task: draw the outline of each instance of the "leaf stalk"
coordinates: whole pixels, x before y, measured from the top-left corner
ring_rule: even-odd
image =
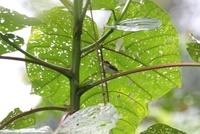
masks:
[[[83,86],[81,90],[77,93],[80,95],[84,94],[85,92],[94,87],[98,85],[111,80],[122,76],[126,76],[127,75],[141,72],[146,71],[158,69],[173,67],[188,67],[186,66],[193,67],[200,67],[200,63],[191,63],[186,62],[184,63],[173,63],[160,65],[150,66],[142,68],[139,68],[123,72],[113,75],[102,80],[97,81],[89,85],[87,85]]]

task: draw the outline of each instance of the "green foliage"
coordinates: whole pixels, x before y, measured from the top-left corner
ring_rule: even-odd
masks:
[[[18,30],[19,30],[28,26],[36,25],[40,24],[40,21],[38,19],[34,18],[28,17],[25,15],[19,14],[18,12],[10,10],[10,9],[5,8],[1,6],[0,7],[0,16],[1,14],[0,23],[0,31],[4,33],[11,32]]]
[[[190,42],[192,43],[187,43],[187,47],[188,45],[187,50],[191,57],[195,62],[199,62],[200,54],[200,44],[197,42]]]
[[[28,127],[32,126],[36,124],[35,115],[36,114],[32,114],[24,116],[23,116],[20,118],[14,121],[10,124],[9,124],[4,128],[7,129],[19,129]],[[16,108],[8,114],[6,118],[3,119],[0,123],[1,124],[2,124],[11,118],[18,115],[22,113],[22,111],[18,108]]]
[[[13,34],[2,34],[0,31],[0,44],[1,42],[0,49],[0,55],[11,52],[16,51],[16,49],[5,41],[6,40],[8,40],[12,42],[18,46],[19,47],[23,45],[24,43],[24,42],[23,38],[20,37]]]
[[[139,68],[167,63],[179,62],[180,60],[178,48],[178,39],[176,30],[170,21],[170,17],[163,10],[153,3],[149,1],[145,1],[144,0],[145,4],[134,3],[134,2],[130,4],[127,10],[127,14],[122,18],[124,19],[140,17],[149,17],[158,19],[162,22],[162,26],[155,30],[132,32],[115,31],[109,36],[106,39],[102,44],[103,48],[104,59],[109,60],[113,64],[119,69],[124,71],[133,70]],[[130,132],[134,132],[137,127],[139,123],[147,113],[147,109],[146,108],[149,102],[158,98],[165,94],[173,88],[181,86],[180,77],[180,73],[178,68],[168,68],[166,69],[154,70],[128,75],[128,77],[121,77],[108,82],[110,101],[113,105],[117,107],[118,112],[122,114],[122,119],[118,121],[118,125],[112,133],[120,133],[120,131],[128,133]],[[99,73],[95,70],[98,70],[98,65],[96,57],[96,52],[94,51],[87,54],[82,58],[81,75],[82,79],[85,81],[87,74],[92,74]],[[102,102],[102,97],[101,88],[102,87],[98,86],[85,93],[82,97],[82,106],[87,106],[97,104]],[[88,78],[88,81],[94,81],[98,79],[98,75],[94,76]],[[107,24],[111,25],[115,22],[114,18],[111,18]],[[117,45],[116,45],[121,39],[120,49],[116,51]],[[121,14],[120,11],[116,11],[117,14]]]
[[[129,1],[126,5],[121,4],[116,0],[109,1],[105,0],[97,1],[92,1],[92,8],[95,9],[105,8],[113,11],[107,25],[115,26],[119,21],[136,18],[153,18],[160,21],[162,25],[159,28],[146,31],[142,30],[137,32],[128,32],[105,28],[102,36],[99,36],[96,24],[92,19],[86,16],[83,23],[80,48],[82,52],[77,54],[81,59],[79,79],[73,83],[69,83],[71,78],[59,72],[37,64],[26,63],[26,67],[29,78],[32,84],[33,89],[32,93],[39,95],[47,99],[57,106],[63,106],[70,103],[71,91],[70,86],[74,84],[78,87],[77,92],[74,94],[81,98],[80,103],[82,108],[98,104],[103,102],[102,90],[100,74],[102,69],[98,67],[101,63],[98,57],[97,48],[102,50],[103,59],[108,60],[120,70],[127,71],[145,68],[152,66],[180,62],[178,46],[178,35],[176,30],[172,24],[169,16],[165,11],[149,0],[145,0],[141,3]],[[165,94],[173,88],[181,86],[180,72],[180,68],[166,68],[139,72],[138,72],[107,81],[110,102],[115,106],[122,117],[118,122],[117,127],[112,130],[112,133],[134,133],[140,121],[144,118],[147,113],[147,107],[150,102],[157,99]],[[15,26],[11,25],[6,25],[11,32],[29,25],[37,25],[32,27],[32,31],[27,46],[27,52],[42,60],[41,61],[47,64],[50,63],[58,67],[62,67],[71,70],[72,64],[75,59],[72,59],[74,50],[79,48],[73,48],[73,43],[72,38],[78,35],[73,32],[78,28],[74,26],[72,10],[68,11],[62,7],[58,7],[45,11],[38,16],[39,22],[35,21],[31,22],[31,18],[24,17],[24,16],[14,12],[11,20],[17,18],[24,23],[20,24],[17,21]],[[9,31],[3,26],[4,32]],[[93,85],[98,81],[99,85]],[[116,8],[119,4],[121,8]],[[7,16],[12,14],[10,11]],[[116,16],[116,21],[114,16]]]
[[[149,17],[158,19],[162,22],[162,26],[155,30],[132,32],[115,31],[102,42],[104,59],[109,60],[120,69],[124,71],[130,70],[138,68],[167,63],[179,62],[180,60],[178,49],[178,43],[177,32],[170,21],[170,17],[163,10],[153,3],[149,1],[145,1],[145,4],[143,4],[132,2],[127,9],[127,14],[122,18],[125,19],[140,17]],[[118,126],[113,132],[125,131],[129,132],[134,131],[142,118],[146,115],[147,111],[146,107],[149,102],[160,97],[173,88],[180,87],[180,73],[178,68],[170,68],[166,69],[154,70],[130,75],[127,77],[122,77],[113,80],[108,83],[109,93],[111,103],[115,105],[118,109],[119,113],[123,115],[121,120],[119,121]],[[72,36],[72,18],[71,13],[61,8],[54,8],[41,14],[39,18],[40,18],[43,24],[38,26],[33,27],[31,36],[28,44],[27,51],[44,60],[45,61],[64,67],[70,67],[71,62],[72,48],[71,38]],[[68,79],[63,75],[40,66],[31,64],[27,64],[27,70],[34,90],[33,92],[44,97],[58,105],[64,105],[65,102],[69,102],[70,92]],[[100,80],[98,68],[98,61],[94,47],[82,54],[80,73],[80,84],[91,84],[96,81]],[[81,103],[82,107],[98,104],[102,102],[102,94],[101,87],[97,86],[86,92],[81,99]],[[81,46],[83,49],[94,42],[94,31],[91,26],[92,22],[90,18],[86,17],[83,28],[82,42]],[[119,40],[123,40],[119,50],[116,50],[116,44]],[[111,17],[108,23],[110,26],[116,21]],[[118,15],[121,14],[121,10],[116,9],[115,13]],[[94,9],[98,8],[94,3],[93,7]],[[109,29],[105,29],[106,33]]]
[[[176,129],[164,124],[158,124],[150,126],[147,130],[139,134],[156,134],[154,133],[159,134],[186,134],[186,133]]]
[[[15,48],[9,44],[6,40],[8,40],[15,44],[17,47],[21,47],[24,43],[24,40],[20,37],[10,33],[8,32],[11,32],[19,30],[28,26],[37,25],[41,23],[38,19],[34,18],[28,17],[25,15],[19,14],[18,12],[5,8],[1,6],[0,7],[0,17],[1,15],[0,22],[0,44],[1,42],[0,49],[0,55],[11,52],[16,51],[16,48]]]

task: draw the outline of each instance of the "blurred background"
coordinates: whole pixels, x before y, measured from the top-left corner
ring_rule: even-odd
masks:
[[[199,93],[200,85],[200,69],[192,67],[185,67],[181,69],[182,77],[182,89],[173,89],[167,94],[163,97],[151,103],[149,107],[149,113],[147,117],[143,120],[138,129],[137,132],[138,133],[144,130],[153,124],[158,123],[163,123],[171,126],[191,134],[200,134],[200,91]],[[10,111],[17,107],[24,111],[34,107],[43,106],[49,106],[53,105],[50,102],[43,100],[38,96],[30,94],[31,92],[31,87],[26,75],[24,62],[16,62],[12,61],[0,60],[0,81],[1,85],[0,104],[0,120],[4,118]],[[200,39],[200,1],[194,0],[152,0],[164,9],[170,14],[173,23],[177,29],[179,33],[180,43],[180,51],[183,62],[193,62],[186,50],[187,46],[186,43],[191,42],[191,39],[188,33],[192,33],[195,37]],[[42,10],[49,9],[55,6],[62,5],[59,0],[8,0],[0,0],[0,5],[7,8],[17,11],[20,13],[25,14],[29,16],[37,16]],[[50,111],[52,112],[38,113],[38,127],[45,125],[48,125],[55,129],[57,126],[61,113]],[[26,28],[15,33],[21,36],[27,41],[28,37],[30,34],[30,28]],[[23,57],[23,55],[17,52],[15,52],[8,55]]]

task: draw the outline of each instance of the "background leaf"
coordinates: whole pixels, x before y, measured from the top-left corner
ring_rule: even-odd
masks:
[[[192,43],[187,43],[187,47],[188,45],[187,50],[191,57],[195,62],[199,62],[200,54],[200,44],[197,42],[190,42]]]
[[[176,129],[164,124],[157,124],[150,126],[147,130],[139,134],[156,134],[154,133],[159,134],[187,134],[187,133]]]
[[[20,37],[13,34],[7,33],[9,34],[2,34],[0,31],[0,55],[7,53],[16,51],[16,49],[6,42],[4,39],[6,39],[10,41],[20,47],[20,46],[24,45],[24,41],[23,38]]]
[[[5,8],[1,6],[0,7],[0,31],[4,33],[11,32],[22,29],[23,28],[27,26],[37,25],[41,23],[40,21],[35,18],[28,17],[25,15],[23,15],[15,11]]]
[[[36,114],[30,114],[26,116],[24,116],[14,121],[10,124],[9,124],[4,128],[7,129],[19,129],[28,127],[32,126],[36,124],[35,115]],[[16,108],[8,114],[6,118],[3,119],[0,123],[0,124],[4,124],[3,123],[11,118],[12,118],[17,115],[21,114],[23,112],[18,108]]]
[[[162,25],[158,29],[146,31],[133,32],[115,31],[101,44],[103,47],[103,53],[104,59],[109,61],[120,70],[126,71],[154,65],[160,65],[169,63],[180,62],[180,59],[178,45],[178,35],[176,30],[172,24],[169,15],[159,7],[151,1],[145,0],[144,3],[132,2],[122,20],[133,18],[146,17],[154,18],[161,21]],[[111,132],[116,133],[134,133],[139,123],[147,113],[147,109],[148,103],[162,96],[172,89],[181,86],[180,68],[167,68],[165,69],[154,70],[132,74],[109,81],[108,85],[110,101],[117,109],[122,116],[118,123],[117,127]],[[95,50],[87,53],[82,57],[81,76],[82,80],[86,83],[94,82],[99,80],[98,62]],[[97,104],[103,101],[101,86],[97,86],[86,92],[81,98],[82,107],[86,107],[92,105]],[[113,25],[115,21],[112,15],[107,25]],[[117,17],[121,14],[121,9],[114,9]],[[105,29],[105,32],[109,29]]]
[[[200,41],[196,38],[192,35],[194,34],[188,34],[190,35],[192,40],[194,40],[194,42],[187,43],[187,47],[188,45],[187,50],[188,52],[191,57],[195,62],[199,62],[200,48]]]
[[[43,12],[39,17],[43,24],[32,28],[32,33],[30,37],[28,42],[27,51],[40,58],[47,62],[60,66],[68,68],[70,67],[71,61],[72,45],[71,47],[72,35],[72,18],[71,13],[67,11],[62,7],[57,7],[50,10]],[[69,80],[63,75],[47,68],[36,65],[31,64],[27,64],[27,71],[32,84],[33,91],[32,92],[41,96],[49,100],[55,104],[62,106],[69,101]],[[82,47],[92,43],[94,39],[94,33],[91,26],[91,19],[87,16],[83,27],[83,32],[82,37],[86,40],[82,40]]]

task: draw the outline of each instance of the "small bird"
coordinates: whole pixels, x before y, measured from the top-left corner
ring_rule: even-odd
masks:
[[[111,75],[116,73],[120,71],[114,66],[107,61],[105,59],[103,62],[103,66],[106,73],[111,74]]]

